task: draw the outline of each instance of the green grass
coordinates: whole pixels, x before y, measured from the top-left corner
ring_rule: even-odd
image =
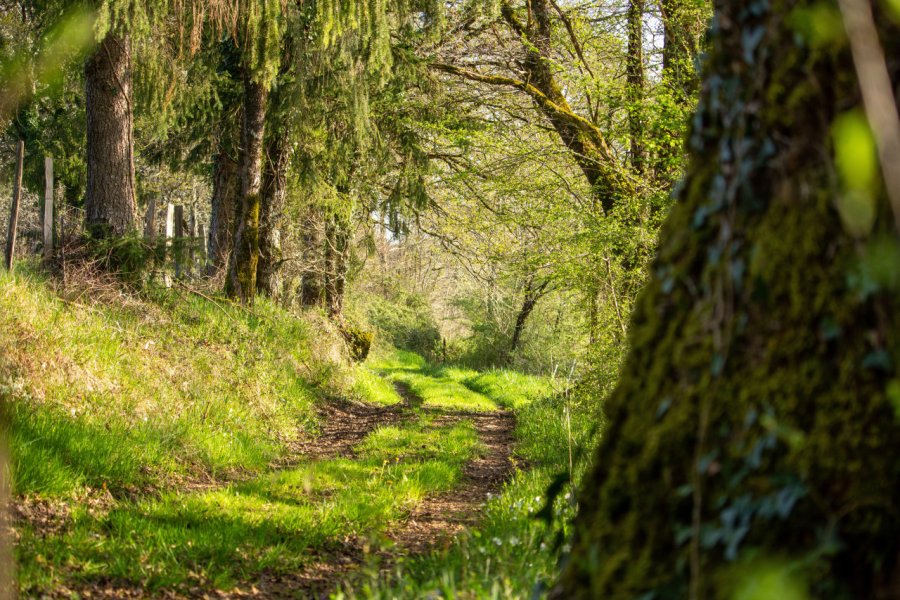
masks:
[[[461,476],[463,466],[480,449],[476,434],[469,422],[435,428],[426,422],[374,430],[358,448],[358,460],[335,459],[309,463],[213,491],[193,494],[167,493],[160,498],[118,503],[110,510],[93,514],[83,507],[76,510],[71,526],[57,534],[42,536],[26,528],[18,545],[21,589],[28,594],[51,590],[58,586],[107,578],[155,590],[162,588],[179,589],[197,585],[229,590],[236,582],[250,580],[264,570],[279,573],[293,572],[328,550],[338,550],[346,538],[366,538],[373,553],[381,542],[378,537],[399,520],[424,496],[451,489]]]
[[[354,374],[355,379],[352,389],[354,395],[363,400],[376,404],[387,406],[403,403],[403,400],[391,383],[368,368],[360,365],[356,367]]]
[[[451,365],[438,366],[430,365],[419,355],[409,351],[396,350],[371,358],[368,364],[373,370],[390,380],[400,382],[408,386],[415,395],[422,399],[425,407],[488,412],[499,408],[516,409],[553,394],[553,387],[550,378],[523,374],[513,371],[498,369],[482,372]]]
[[[253,580],[260,572],[291,573],[351,542],[369,549],[373,570],[351,579],[349,596],[415,599],[438,591],[449,598],[524,597],[551,581],[561,552],[552,540],[567,529],[573,507],[563,496],[555,500],[553,524],[533,519],[548,485],[589,442],[591,417],[575,405],[570,436],[564,401],[554,394],[551,380],[504,370],[480,372],[451,365],[431,366],[419,355],[401,351],[384,352],[364,365],[347,368],[327,340],[337,335],[311,316],[298,318],[261,299],[252,311],[174,290],[150,290],[103,303],[71,295],[64,302],[41,274],[21,267],[16,275],[0,274],[0,397],[5,403],[14,492],[47,501],[70,512],[57,528],[36,530],[26,523],[18,528],[17,558],[20,589],[28,596],[103,580],[161,590],[224,589]],[[517,471],[501,493],[479,508],[481,523],[443,549],[397,560],[389,576],[377,570],[378,550],[393,545],[384,536],[427,496],[455,488],[465,464],[481,450],[474,427],[467,422],[437,427],[430,414],[448,410],[492,412],[500,407],[516,412],[516,459],[529,469]],[[356,457],[302,462],[285,470],[272,470],[273,462],[284,459],[299,431],[315,432],[315,404],[337,394],[387,406],[403,401],[393,383],[404,383],[423,403],[412,420],[372,431],[356,449]],[[218,480],[214,490],[191,492],[185,482]]]
[[[342,597],[387,599],[434,597],[467,599],[494,598],[520,598],[540,596],[555,580],[561,555],[567,550],[561,542],[569,536],[574,504],[571,486],[566,485],[551,504],[551,520],[535,518],[547,502],[546,491],[555,479],[568,476],[570,448],[574,459],[576,480],[584,468],[586,450],[592,446],[594,431],[592,414],[588,408],[553,393],[552,381],[501,369],[481,373],[454,367],[430,367],[422,364],[417,370],[435,372],[483,394],[499,405],[514,410],[517,419],[515,457],[529,466],[527,470],[518,470],[499,495],[489,498],[481,512],[482,518],[478,526],[457,538],[450,547],[398,561],[387,575],[380,570],[377,561],[373,561],[365,574],[345,587]],[[392,354],[388,359],[393,365],[413,363]],[[573,413],[567,427],[566,408]]]
[[[150,289],[109,302],[90,302],[88,293],[69,290],[67,302],[54,292],[45,276],[20,264],[15,275],[0,273],[0,399],[7,401],[14,492],[52,496],[77,496],[85,488],[105,484],[112,490],[165,486],[188,477],[206,478],[260,472],[283,455],[300,430],[314,430],[314,402],[323,397],[343,393],[351,374],[339,361],[318,358],[332,353],[329,340],[338,334],[291,314],[260,298],[251,312],[218,299],[212,301],[179,289]],[[389,386],[362,371],[354,394],[363,399],[383,403],[398,402]]]

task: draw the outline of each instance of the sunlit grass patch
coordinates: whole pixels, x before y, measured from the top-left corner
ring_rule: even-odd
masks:
[[[422,406],[426,408],[483,412],[489,412],[499,409],[498,405],[488,397],[473,391],[464,385],[448,377],[439,377],[407,371],[390,372],[386,376],[393,381],[398,381],[406,385],[415,396],[422,399]]]
[[[354,375],[355,378],[352,390],[360,399],[372,403],[387,406],[401,403],[404,401],[397,392],[393,385],[386,379],[375,374],[369,368],[360,365],[355,368]]]
[[[395,349],[390,349],[392,350],[383,352],[376,356],[371,356],[366,363],[373,369],[380,372],[403,371],[422,371],[428,368],[426,360],[420,355],[410,351]]]
[[[159,498],[120,503],[109,512],[96,514],[77,507],[70,527],[60,532],[44,536],[26,527],[18,545],[21,588],[27,593],[50,590],[63,583],[113,579],[154,590],[190,586],[231,588],[239,581],[246,581],[262,571],[289,572],[340,546],[347,537],[376,537],[403,517],[414,505],[428,495],[452,489],[461,476],[463,465],[480,449],[474,428],[468,422],[439,428],[420,423],[399,427],[384,427],[370,434],[358,448],[359,460],[342,458],[312,462],[217,490],[192,494],[168,492]]]
[[[511,398],[513,393],[522,394],[509,401],[516,414],[516,456],[525,460],[530,469],[517,471],[499,494],[486,499],[478,526],[465,532],[448,547],[397,561],[390,573],[385,573],[374,563],[367,573],[348,584],[346,594],[348,598],[410,599],[426,597],[465,598],[506,598],[541,597],[556,579],[561,553],[565,551],[562,541],[569,535],[574,508],[572,486],[565,486],[553,502],[551,523],[535,517],[545,507],[547,487],[559,477],[568,477],[570,450],[574,462],[576,482],[585,464],[586,451],[592,446],[595,420],[589,410],[566,402],[565,397],[549,395],[549,380],[527,376],[522,380],[507,371],[488,371],[479,383],[493,388],[482,388],[494,398]],[[473,376],[462,369],[450,374],[463,382]],[[524,395],[514,387],[517,381],[526,383]],[[575,411],[568,426],[566,410]]]

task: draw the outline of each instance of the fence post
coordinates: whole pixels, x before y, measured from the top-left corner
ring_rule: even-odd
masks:
[[[198,223],[198,235],[200,243],[199,246],[200,251],[199,262],[199,275],[202,277],[207,265],[208,255],[207,240],[203,223]]]
[[[57,212],[57,223],[56,240],[59,251],[61,266],[63,288],[66,284],[66,258],[65,254],[66,246],[66,218],[67,206],[65,198],[65,186],[60,182],[57,183],[56,196],[59,200],[60,208]]]
[[[174,233],[174,205],[168,201],[167,206],[165,231],[166,245],[166,252],[167,255],[172,244],[172,240]],[[166,288],[171,287],[171,279],[169,273],[165,271],[164,276],[164,281]]]
[[[188,239],[187,259],[185,271],[188,276],[191,276],[195,261],[195,250],[196,228],[196,218],[194,205],[191,205],[189,214],[188,229]]]
[[[17,150],[17,165],[13,190],[13,197],[10,211],[10,215],[5,256],[5,266],[8,271],[12,270],[13,259],[15,247],[22,178],[24,155],[24,141],[19,140]]]
[[[175,269],[175,274],[176,278],[181,278],[182,274],[182,257],[184,245],[184,209],[183,205],[176,205],[174,208],[174,226],[175,232],[174,247]]]
[[[52,259],[53,253],[53,225],[54,221],[53,217],[54,211],[53,158],[48,156],[45,159],[45,192],[43,222],[43,259],[48,262]]]
[[[151,244],[154,242],[156,235],[156,197],[151,197],[148,202],[147,210],[145,215],[144,232],[144,236]]]

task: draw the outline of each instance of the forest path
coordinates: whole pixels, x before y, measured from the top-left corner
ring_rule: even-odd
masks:
[[[513,472],[515,465],[512,454],[515,438],[515,415],[511,411],[499,409],[488,412],[423,406],[423,399],[402,381],[394,381],[393,385],[403,400],[403,405],[380,406],[345,402],[331,403],[320,408],[322,430],[318,436],[299,443],[297,449],[305,459],[357,458],[356,447],[378,428],[427,419],[432,427],[447,427],[466,421],[474,425],[482,449],[463,467],[462,477],[453,489],[427,496],[414,506],[406,518],[384,533],[390,544],[370,555],[367,541],[359,537],[346,537],[338,551],[325,553],[317,560],[298,572],[286,574],[265,573],[253,584],[210,596],[218,598],[328,598],[350,579],[354,573],[369,562],[377,562],[379,570],[385,573],[398,558],[421,554],[448,543],[467,528],[477,523],[481,507],[492,494],[498,494]]]
[[[258,476],[217,485],[114,501],[76,519],[64,518],[57,529],[39,526],[35,534],[69,545],[84,539],[91,541],[82,551],[97,565],[93,574],[70,572],[46,596],[57,598],[328,598],[333,592],[352,590],[354,580],[387,572],[405,557],[420,555],[445,544],[476,522],[489,495],[498,494],[513,472],[515,415],[484,395],[427,368],[417,371],[378,372],[396,391],[394,404],[384,406],[334,399],[319,406],[319,431],[294,443],[285,459]],[[130,564],[142,564],[156,579],[127,572]],[[142,539],[137,555],[129,556],[131,538]],[[182,576],[177,569],[192,570]]]

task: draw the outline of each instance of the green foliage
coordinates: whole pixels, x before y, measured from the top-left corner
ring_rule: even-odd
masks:
[[[344,324],[341,328],[341,332],[349,347],[349,351],[351,359],[357,362],[362,362],[367,358],[374,338],[374,333],[349,324]]]
[[[369,323],[378,329],[385,339],[395,347],[430,356],[435,352],[440,341],[441,336],[429,305],[418,295],[399,295],[393,300],[379,297],[373,298],[364,308]]]

